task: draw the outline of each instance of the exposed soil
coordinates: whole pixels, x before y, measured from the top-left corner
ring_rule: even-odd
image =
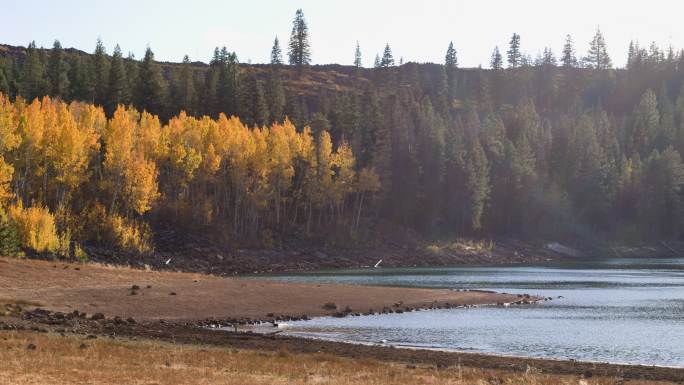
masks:
[[[191,273],[162,272],[88,264],[57,263],[37,260],[20,260],[0,259],[0,298],[35,302],[50,310],[68,313],[76,310],[90,314],[101,313],[107,316],[131,317],[137,320],[176,320],[180,321],[213,319],[259,319],[329,315],[341,312],[356,313],[378,312],[386,309],[403,310],[424,307],[437,307],[514,302],[522,299],[515,295],[473,291],[463,291],[320,284],[300,284],[273,282],[231,277],[227,278]]]
[[[519,358],[413,349],[404,349],[313,340],[276,335],[260,335],[248,332],[235,333],[199,327],[209,319],[247,321],[258,319],[274,319],[339,313],[340,308],[348,306],[354,311],[365,312],[371,307],[377,311],[405,311],[420,307],[444,307],[485,303],[533,301],[538,298],[521,298],[515,295],[482,292],[330,285],[290,284],[184,273],[161,272],[87,264],[82,265],[23,260],[0,259],[0,329],[83,335],[89,338],[107,336],[111,338],[146,339],[244,349],[309,353],[324,352],[346,357],[417,364],[434,365],[441,368],[458,365],[479,368],[525,371],[532,367],[545,373],[684,382],[684,369]],[[336,309],[323,307],[328,302],[336,303]],[[37,305],[51,310],[34,309]]]

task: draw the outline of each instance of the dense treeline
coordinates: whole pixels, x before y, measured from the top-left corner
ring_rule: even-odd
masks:
[[[514,33],[507,50],[494,49],[489,69],[460,69],[454,43],[449,44],[443,64],[395,63],[389,43],[371,68],[364,68],[360,43],[353,52],[354,67],[310,67],[311,49],[303,13],[297,13],[287,51],[287,65],[277,37],[271,51],[271,65],[241,65],[235,52],[217,48],[208,66],[191,63],[187,56],[181,64],[157,63],[150,48],[141,62],[123,55],[118,46],[110,57],[100,42],[92,55],[64,51],[57,42],[50,51],[30,45],[20,57],[5,56],[0,66],[0,91],[9,96],[0,125],[13,134],[0,140],[5,169],[14,168],[12,176],[3,171],[7,205],[48,208],[56,217],[58,230],[67,229],[82,242],[103,241],[107,232],[87,235],[59,218],[97,216],[111,228],[122,225],[143,234],[161,223],[172,221],[197,232],[220,234],[229,239],[276,241],[290,234],[306,234],[324,239],[409,228],[426,235],[508,235],[550,238],[573,237],[635,241],[651,238],[681,238],[684,227],[683,197],[684,169],[680,155],[684,148],[684,53],[651,45],[647,50],[632,42],[626,68],[614,69],[602,34],[598,30],[584,57],[579,56],[569,35],[558,58],[549,47],[533,58],[522,50],[521,36]],[[61,134],[50,141],[82,146],[79,168],[65,162],[75,175],[61,175],[63,168],[26,127],[38,125]],[[36,125],[26,114],[48,114]],[[64,119],[76,122],[76,129],[61,129]],[[47,94],[55,98],[32,101]],[[73,223],[98,223],[78,219]]]
[[[46,97],[27,104],[21,97],[14,104],[0,94],[0,193],[3,207],[9,207],[9,216],[3,215],[5,226],[14,225],[24,246],[42,252],[46,251],[71,255],[73,241],[108,245],[144,252],[151,248],[149,220],[172,220],[178,227],[214,233],[227,239],[244,237],[272,243],[275,239],[271,233],[296,228],[304,234],[330,230],[354,235],[359,227],[366,195],[372,195],[379,187],[378,177],[370,168],[357,169],[350,147],[344,142],[334,148],[327,130],[313,132],[307,127],[298,132],[289,121],[262,128],[248,128],[236,118],[228,118],[222,113],[217,120],[206,117],[194,118],[182,113],[162,126],[157,116],[119,106],[108,120],[102,108],[78,102],[67,103]]]

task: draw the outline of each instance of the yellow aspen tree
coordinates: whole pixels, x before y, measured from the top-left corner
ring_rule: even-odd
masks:
[[[162,128],[158,117],[145,111],[140,116],[139,129],[136,133],[135,144],[135,148],[136,152],[142,154],[146,159],[157,160],[165,155],[165,144],[162,140]]]
[[[330,135],[327,131],[323,131],[318,135],[318,139],[316,142],[316,165],[317,187],[314,200],[321,207],[329,203],[331,198],[330,194],[332,187],[333,163],[332,154],[332,143]]]
[[[20,145],[17,151],[17,158],[14,164],[15,170],[14,177],[20,199],[24,202],[28,203],[34,201],[43,202],[41,194],[44,178],[44,153],[43,148],[46,123],[46,115],[43,110],[41,101],[37,98],[31,103],[23,108],[19,119],[18,132],[21,138]]]
[[[105,150],[104,169],[107,176],[105,183],[105,187],[111,191],[111,198],[109,212],[113,214],[123,186],[126,175],[126,169],[131,165],[133,157],[133,150],[138,113],[133,110],[128,110],[124,107],[120,105],[108,123],[103,137],[105,144]]]
[[[11,165],[6,163],[3,156],[0,154],[0,208],[4,206],[8,199],[12,198],[11,189],[11,183],[13,177],[14,169]]]
[[[107,123],[107,119],[102,108],[94,105],[76,102],[72,102],[69,107],[71,113],[77,121],[80,131],[86,135],[95,139],[96,144],[91,147],[92,152],[91,159],[95,160],[89,165],[93,168],[89,171],[99,180],[102,180],[102,167],[103,159],[100,150],[100,139],[104,133]]]
[[[220,136],[222,145],[221,150],[225,158],[222,168],[220,172],[224,179],[226,194],[232,197],[226,200],[226,205],[232,206],[233,231],[238,232],[243,218],[243,213],[241,213],[251,185],[248,179],[251,163],[256,150],[256,143],[252,134],[239,120],[235,118],[227,119],[225,115],[221,114],[218,121],[218,132]]]
[[[202,161],[201,153],[198,149],[199,138],[197,136],[197,132],[193,132],[192,127],[193,119],[189,118],[183,111],[179,116],[172,119],[164,128],[164,140],[168,141],[168,159],[173,178],[172,182],[177,184],[182,189],[181,194],[186,195],[188,184],[193,180],[195,172],[199,167]]]
[[[17,112],[13,105],[7,97],[0,93],[0,208],[11,196],[11,185],[14,169],[11,165],[5,162],[5,156],[11,151],[19,146],[21,138],[17,132],[18,120]]]
[[[342,142],[335,153],[332,158],[332,163],[334,171],[333,185],[331,190],[333,203],[337,208],[338,215],[342,216],[344,213],[344,204],[346,197],[354,191],[355,187],[355,159],[350,146],[346,142]]]
[[[57,203],[62,204],[79,185],[84,182],[88,174],[88,165],[98,146],[98,135],[89,128],[80,126],[65,103],[60,102],[56,105],[57,115],[57,122],[51,127],[46,129],[46,156],[49,175],[53,177],[49,183],[54,184],[48,191],[55,191]]]
[[[159,196],[157,184],[157,170],[156,165],[153,161],[146,160],[140,155],[135,155],[124,172],[122,194],[124,197],[128,207],[139,215],[142,215],[152,208],[153,203]]]
[[[281,207],[285,201],[284,193],[290,186],[292,178],[294,175],[294,169],[292,163],[292,153],[290,148],[291,138],[294,133],[289,131],[285,126],[276,124],[270,128],[268,139],[269,155],[270,155],[269,164],[269,183],[273,188],[273,198],[275,205],[276,225],[280,225]]]
[[[292,146],[294,149],[294,157],[293,162],[295,170],[296,180],[296,184],[293,189],[292,194],[294,213],[292,216],[292,224],[296,223],[298,219],[300,205],[306,212],[310,212],[312,203],[309,192],[311,191],[315,176],[315,146],[310,127],[306,126],[301,133],[296,134],[296,140]],[[284,125],[290,124],[288,119],[286,118]]]
[[[249,168],[247,194],[250,203],[249,214],[253,232],[257,231],[259,227],[260,213],[267,210],[272,190],[268,179],[270,158],[269,154],[268,143],[269,130],[265,128],[256,128],[251,131],[251,135],[254,145],[254,149],[249,160]]]

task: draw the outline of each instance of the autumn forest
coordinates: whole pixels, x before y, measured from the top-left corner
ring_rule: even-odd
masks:
[[[52,48],[0,46],[0,243],[3,255],[31,252],[86,258],[83,246],[98,245],[140,253],[154,250],[157,230],[171,228],[234,246],[278,247],[287,239],[334,245],[371,242],[388,234],[417,234],[422,237],[511,237],[623,243],[682,238],[684,230],[684,51],[632,42],[625,66],[613,66],[600,30],[589,44],[577,44],[569,34],[557,56],[550,47],[533,57],[525,52],[522,37],[514,33],[507,48],[494,47],[488,68],[458,68],[457,44],[447,44],[444,63],[417,63],[394,59],[390,45],[366,68],[359,43],[350,49],[350,65],[311,65],[312,48],[304,13],[297,11],[287,46],[275,39],[269,64],[244,64],[227,48],[217,48],[209,65],[185,57],[181,63],[157,62],[150,47],[141,61],[116,46],[110,55],[100,41],[92,54],[62,47],[57,40]]]

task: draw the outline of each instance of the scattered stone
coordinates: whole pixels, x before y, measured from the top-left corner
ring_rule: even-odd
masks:
[[[104,314],[100,313],[96,313],[92,315],[90,319],[95,321],[97,320],[101,320],[105,319],[105,318]]]
[[[26,348],[28,349],[26,350],[36,350],[36,348],[37,348],[35,344],[31,343],[29,344],[28,344]]]
[[[174,292],[170,292],[169,295],[174,296],[178,295]]]
[[[133,290],[139,290],[140,288],[139,286],[134,284],[135,285],[132,285],[130,289]]]

